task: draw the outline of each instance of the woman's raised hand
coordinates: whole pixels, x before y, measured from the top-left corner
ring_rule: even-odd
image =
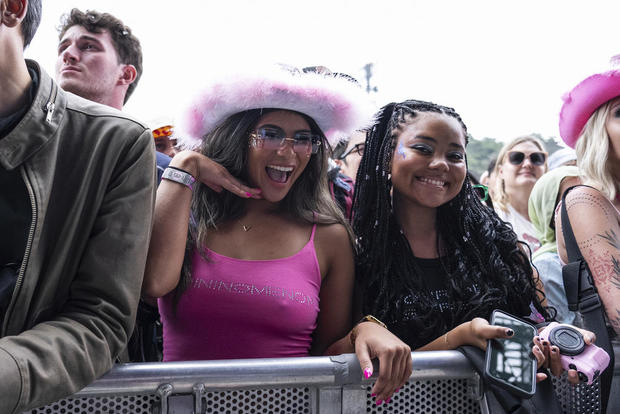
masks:
[[[377,405],[389,402],[392,395],[406,383],[412,372],[412,366],[411,349],[397,337],[388,330],[373,322],[362,322],[355,327],[351,334],[354,338],[355,351],[365,378],[370,378],[373,373],[373,366],[371,360],[376,357],[379,361],[379,375],[371,393],[376,397]]]
[[[202,182],[213,190],[219,193],[224,189],[242,198],[250,198],[261,199],[261,190],[257,188],[250,188],[231,175],[226,168],[202,154],[194,151],[187,150],[179,153],[174,157],[170,164],[172,166],[184,169],[194,176],[196,180]]]

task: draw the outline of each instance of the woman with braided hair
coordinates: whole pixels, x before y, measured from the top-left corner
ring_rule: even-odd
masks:
[[[467,129],[460,117],[453,109],[428,102],[410,100],[400,103],[393,103],[382,108],[373,127],[369,130],[364,153],[356,179],[353,228],[357,236],[356,278],[362,293],[362,311],[379,317],[398,336],[413,349],[422,350],[454,349],[462,345],[473,345],[485,350],[488,339],[510,337],[514,332],[499,326],[490,326],[487,320],[495,308],[540,322],[547,313],[544,304],[544,294],[538,289],[529,259],[520,246],[515,233],[478,199],[468,178],[466,161]],[[553,373],[560,374],[559,351],[535,338],[533,351],[541,365],[549,355]],[[576,372],[570,372],[569,378],[576,382]],[[594,339],[587,332],[586,341]]]

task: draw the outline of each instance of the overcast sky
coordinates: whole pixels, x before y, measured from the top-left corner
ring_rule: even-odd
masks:
[[[377,106],[396,100],[411,98],[430,100],[453,107],[461,114],[474,138],[492,137],[501,140],[536,131],[546,136],[558,136],[557,120],[562,95],[588,74],[609,68],[609,57],[620,53],[620,1],[524,0],[517,1],[494,0],[435,0],[431,1],[397,0],[259,0],[160,0],[44,0],[43,21],[26,55],[37,60],[52,75],[56,56],[57,32],[60,16],[74,7],[110,12],[124,21],[141,41],[144,55],[144,75],[124,110],[145,121],[179,111],[178,107],[214,66],[252,65],[252,61],[281,62],[298,66],[323,65],[335,71],[349,73],[365,85],[363,66],[368,63],[375,65],[372,85],[378,88],[372,96]]]

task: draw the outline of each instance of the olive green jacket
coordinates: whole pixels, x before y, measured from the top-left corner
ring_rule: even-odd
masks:
[[[32,204],[32,220],[23,262],[12,298],[0,331],[0,413],[15,413],[46,404],[76,392],[111,368],[113,360],[123,349],[133,328],[149,242],[155,191],[155,157],[151,133],[147,128],[120,112],[64,92],[33,61],[27,64],[39,72],[40,80],[36,97],[31,107],[14,130],[0,140],[0,165],[7,170],[19,169]]]

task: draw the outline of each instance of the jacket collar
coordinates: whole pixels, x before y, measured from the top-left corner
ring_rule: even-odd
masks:
[[[66,103],[61,90],[45,71],[34,61],[26,60],[28,67],[36,71],[39,75],[39,86],[33,103],[22,119],[10,133],[0,140],[0,166],[8,170],[13,170],[34,154],[51,139],[53,139],[64,115],[64,107]]]

